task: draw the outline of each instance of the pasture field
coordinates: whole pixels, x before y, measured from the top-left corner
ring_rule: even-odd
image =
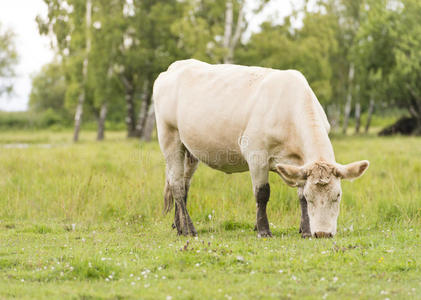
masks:
[[[370,168],[362,178],[352,182],[342,182],[343,194],[337,234],[333,239],[302,239],[298,233],[300,216],[299,203],[295,189],[287,187],[275,173],[270,175],[271,197],[268,207],[268,215],[274,237],[270,239],[258,239],[253,229],[255,218],[255,203],[248,173],[227,175],[213,170],[201,164],[193,179],[187,207],[199,233],[198,238],[178,237],[171,227],[173,215],[163,216],[164,161],[157,142],[142,144],[134,140],[126,141],[124,132],[109,132],[105,142],[93,142],[95,132],[82,133],[82,141],[75,145],[71,143],[71,132],[47,132],[11,131],[0,133],[0,299],[18,298],[27,299],[317,299],[421,299],[421,138],[405,137],[384,138],[357,136],[332,138],[338,163],[346,163],[362,159],[371,160]]]

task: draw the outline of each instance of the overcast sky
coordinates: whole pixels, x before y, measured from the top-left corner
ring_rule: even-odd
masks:
[[[43,65],[51,61],[53,57],[53,53],[50,48],[48,38],[39,35],[37,25],[34,18],[38,15],[46,16],[47,12],[47,7],[42,0],[0,0],[0,22],[3,28],[11,28],[16,34],[16,45],[20,58],[19,64],[17,68],[17,77],[14,86],[14,94],[0,98],[0,110],[15,111],[27,109],[28,100],[31,87],[31,76],[39,71]],[[274,20],[282,20],[283,17],[291,13],[291,2],[296,3],[302,1],[292,0],[272,0],[265,9],[262,16],[254,19],[251,27],[255,29],[262,20],[271,15]]]
[[[35,17],[39,14],[45,16],[47,12],[47,7],[42,0],[0,0],[0,23],[2,23],[2,29],[9,28],[15,32],[16,36],[16,46],[20,59],[17,69],[17,78],[14,85],[14,94],[0,98],[0,110],[26,110],[28,99],[31,87],[31,75],[39,71],[42,65],[52,60],[53,54],[49,47],[49,40],[45,37],[39,35]]]

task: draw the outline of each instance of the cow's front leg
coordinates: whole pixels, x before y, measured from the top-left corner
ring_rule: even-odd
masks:
[[[271,237],[272,235],[269,226],[266,210],[267,204],[269,200],[270,194],[270,187],[268,182],[269,172],[269,166],[267,162],[267,158],[264,151],[256,151],[248,153],[248,161],[253,187],[254,194],[256,201],[256,206],[257,210],[256,215],[256,222],[255,227],[258,233],[258,237]]]
[[[255,188],[255,192],[257,211],[256,222],[258,234],[258,237],[271,237],[272,234],[269,228],[269,224],[266,211],[267,204],[269,200],[270,194],[270,187],[268,183],[262,185]]]
[[[300,202],[301,210],[301,217],[300,228],[299,232],[303,238],[307,238],[311,237],[311,233],[309,219],[307,208],[307,201],[304,196],[302,189],[298,188],[298,194]]]

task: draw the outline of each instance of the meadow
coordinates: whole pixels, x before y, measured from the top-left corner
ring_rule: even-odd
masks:
[[[268,215],[274,237],[269,239],[259,239],[253,230],[255,219],[255,203],[248,173],[226,175],[201,164],[193,179],[187,206],[199,234],[197,238],[178,237],[172,228],[173,214],[163,216],[164,161],[157,142],[146,143],[125,139],[125,132],[109,132],[105,142],[94,142],[95,132],[83,132],[79,144],[71,144],[71,132],[25,131],[5,131],[0,134],[0,299],[18,298],[25,299],[322,299],[421,299],[421,138],[409,137],[380,138],[375,136],[334,136],[332,140],[338,162],[345,163],[363,159],[370,159],[370,168],[360,180],[342,183],[343,194],[337,234],[333,239],[302,239],[298,233],[300,213],[296,190],[286,186],[276,174],[270,175],[271,197],[268,207]]]

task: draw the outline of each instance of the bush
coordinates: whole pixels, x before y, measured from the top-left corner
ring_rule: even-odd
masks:
[[[71,125],[71,122],[67,119],[64,118],[59,114],[51,109],[49,109],[42,113],[26,112],[0,112],[0,129],[38,129],[54,127],[67,127]]]

